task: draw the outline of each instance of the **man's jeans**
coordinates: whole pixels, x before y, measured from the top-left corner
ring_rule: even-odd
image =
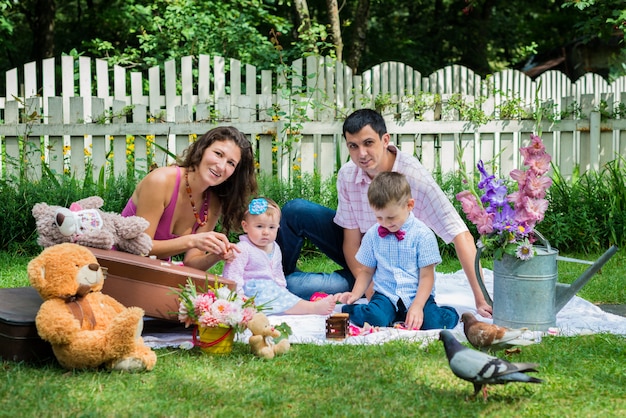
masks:
[[[283,268],[287,282],[287,288],[293,293],[308,301],[314,292],[336,293],[350,291],[354,283],[354,278],[347,266],[343,252],[343,229],[333,222],[335,211],[315,203],[302,199],[295,199],[286,203],[282,209],[282,215],[277,240],[283,255]],[[333,273],[313,273],[297,271],[296,266],[305,238],[307,238],[323,253],[336,263],[343,268]]]

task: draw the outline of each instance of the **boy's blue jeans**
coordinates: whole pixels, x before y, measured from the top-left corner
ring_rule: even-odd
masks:
[[[330,294],[345,292],[351,290],[355,280],[347,266],[343,252],[343,229],[333,222],[335,211],[315,203],[302,199],[295,199],[286,203],[282,209],[282,215],[277,240],[283,255],[283,270],[285,274],[288,288],[291,292],[308,301],[314,292],[324,292]],[[318,249],[343,268],[332,273],[314,273],[297,271],[296,266],[305,239],[309,239]]]
[[[381,326],[385,327],[392,326],[394,322],[403,321],[406,319],[406,314],[407,310],[402,301],[398,301],[398,308],[397,312],[394,305],[390,299],[378,292],[375,292],[368,304],[360,304],[344,305],[341,312],[349,313],[351,322],[360,327],[366,322],[373,326]],[[446,306],[438,306],[435,301],[433,296],[431,295],[424,306],[423,310],[424,318],[420,330],[437,329],[452,329],[458,324],[459,316],[454,308]]]

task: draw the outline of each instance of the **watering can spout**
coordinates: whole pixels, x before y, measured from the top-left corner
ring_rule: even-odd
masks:
[[[591,278],[594,274],[598,272],[605,263],[617,252],[618,249],[614,244],[580,276],[576,281],[571,284],[567,284],[557,283],[555,302],[555,312],[559,312],[567,303],[570,299],[574,297],[577,293]]]

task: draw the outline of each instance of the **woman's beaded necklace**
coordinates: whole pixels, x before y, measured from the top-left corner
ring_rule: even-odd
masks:
[[[188,179],[188,174],[186,171],[185,175],[185,179],[186,191],[189,197],[193,212],[197,222],[200,227],[204,227],[207,223],[208,217],[208,209],[206,204],[205,193],[203,193],[203,202],[204,200],[203,206],[204,218],[205,219],[201,220],[196,207],[195,202],[192,196],[192,191],[189,184]]]

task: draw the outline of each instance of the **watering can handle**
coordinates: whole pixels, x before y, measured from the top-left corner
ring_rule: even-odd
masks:
[[[538,237],[540,241],[542,241],[545,246],[547,250],[547,252],[550,252],[551,250],[551,246],[549,242],[539,231],[535,229],[533,232],[534,232],[534,235]]]
[[[493,307],[493,301],[490,296],[484,284],[482,277],[482,270],[480,264],[480,258],[482,251],[482,247],[477,245],[477,254],[476,252],[474,267],[477,280],[482,293],[486,301],[489,305]]]

